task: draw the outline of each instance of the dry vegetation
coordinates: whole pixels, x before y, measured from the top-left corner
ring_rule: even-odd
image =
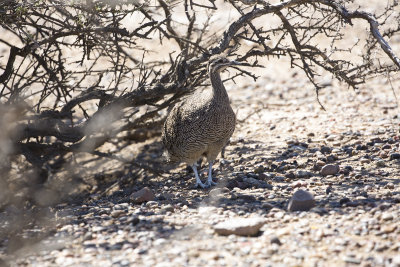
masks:
[[[167,177],[167,169],[159,158],[162,150],[157,141],[168,108],[194,90],[208,85],[206,69],[207,61],[212,55],[224,53],[231,58],[248,64],[248,68],[229,73],[225,80],[241,83],[241,77],[256,81],[270,63],[284,61],[301,71],[295,74],[306,78],[318,102],[321,90],[332,85],[326,82],[327,76],[355,90],[375,77],[384,77],[391,81],[397,79],[400,62],[394,51],[399,51],[400,15],[396,0],[382,4],[371,1],[370,6],[352,1],[307,0],[271,1],[194,1],[136,1],[21,1],[5,0],[0,3],[0,48],[2,52],[0,59],[0,170],[2,174],[0,178],[0,211],[9,211],[10,208],[30,212],[28,217],[16,211],[15,222],[0,230],[0,242],[11,251],[21,246],[23,229],[43,224],[44,218],[52,218],[51,208],[60,203],[80,203],[89,195],[98,199],[111,195],[124,186],[133,187],[123,194],[129,194],[144,179]],[[240,119],[244,121],[266,106],[262,106]]]

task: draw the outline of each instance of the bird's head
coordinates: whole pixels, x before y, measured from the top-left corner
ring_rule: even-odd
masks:
[[[216,56],[212,56],[209,61],[208,68],[209,73],[220,72],[227,68],[227,67],[237,65],[243,65],[242,63],[235,61],[231,61],[227,58],[225,56],[219,55],[214,55]]]

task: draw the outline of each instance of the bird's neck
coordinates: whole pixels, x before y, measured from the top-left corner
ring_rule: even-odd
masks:
[[[229,100],[228,95],[221,79],[220,73],[218,72],[210,72],[209,75],[212,87],[213,93],[214,98],[221,99],[225,99]]]

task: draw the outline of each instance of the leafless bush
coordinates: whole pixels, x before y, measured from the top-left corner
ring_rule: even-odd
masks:
[[[154,1],[124,0],[108,1],[27,1],[7,0],[0,3],[1,46],[5,52],[1,58],[0,93],[0,168],[2,172],[0,184],[3,189],[0,198],[2,205],[10,202],[21,188],[43,185],[75,161],[75,156],[84,153],[98,157],[117,159],[138,169],[154,170],[136,159],[130,160],[117,156],[118,145],[110,152],[102,152],[100,148],[107,144],[119,144],[128,139],[132,142],[142,142],[158,134],[166,114],[165,110],[195,88],[207,85],[206,63],[211,55],[224,53],[251,66],[258,66],[262,58],[279,57],[290,57],[292,66],[302,69],[317,92],[323,87],[319,83],[319,77],[327,73],[354,88],[377,75],[389,75],[400,68],[400,61],[386,41],[399,34],[400,28],[397,1],[389,2],[378,15],[351,8],[354,1],[306,0],[290,0],[273,4],[260,0],[216,2],[212,0]],[[353,46],[343,47],[342,42],[352,31],[352,25],[361,22],[370,26],[364,37],[353,38]],[[237,12],[221,33],[215,25],[222,6],[234,8]],[[248,71],[238,70],[230,79],[242,76],[256,77]],[[25,176],[25,185],[15,186],[17,174]],[[78,162],[83,167],[90,160]],[[326,46],[321,40],[329,40]]]

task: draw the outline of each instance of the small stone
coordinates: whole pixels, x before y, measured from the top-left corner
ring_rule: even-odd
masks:
[[[323,167],[322,168],[320,172],[321,175],[325,176],[330,175],[334,175],[338,173],[340,169],[338,165],[330,164],[328,164]]]
[[[275,207],[271,204],[267,202],[266,202],[262,204],[261,207],[263,209],[269,210]]]
[[[253,236],[257,234],[262,226],[267,222],[264,218],[236,218],[234,219],[230,219],[226,221],[219,223],[213,227],[216,233],[222,235],[230,235],[232,234],[242,236]]]
[[[395,231],[397,227],[396,225],[387,225],[383,227],[381,228],[383,229],[381,229],[383,233],[387,234],[391,233]]]
[[[364,158],[363,157],[360,161],[361,164],[366,164],[370,163],[370,159]]]
[[[390,160],[400,159],[400,153],[393,153],[391,154],[390,155]]]
[[[212,197],[217,197],[224,194],[224,193],[228,193],[231,191],[228,188],[224,187],[222,188],[215,188],[211,190],[210,189],[209,196]]]
[[[375,143],[384,143],[384,141],[379,137],[374,137],[376,138],[372,138],[370,141],[370,142]]]
[[[136,216],[132,216],[128,218],[127,222],[134,226],[138,224],[140,221],[140,219]]]
[[[356,146],[356,150],[368,150],[368,146],[366,145],[360,145],[362,144]]]
[[[294,173],[292,172],[288,172],[290,173],[286,173],[285,176],[286,178],[290,179],[294,179],[296,177]]]
[[[299,178],[308,178],[312,176],[314,175],[312,173],[307,171],[300,170],[296,173],[296,177]]]
[[[339,202],[341,206],[342,205],[343,205],[351,201],[350,200],[350,199],[346,197],[342,198],[341,198]]]
[[[394,217],[393,214],[389,213],[383,213],[381,217],[382,220],[386,221],[393,220]]]
[[[325,215],[329,213],[328,210],[324,209],[326,208],[319,207],[315,207],[313,208],[309,211],[316,213],[320,215],[320,216]]]
[[[337,137],[336,135],[330,135],[325,139],[328,141],[333,141],[338,138]]]
[[[154,194],[148,187],[145,187],[140,190],[131,194],[130,198],[132,202],[137,203],[141,203],[149,201],[153,201],[155,199],[155,195]]]
[[[170,204],[165,205],[162,209],[163,211],[168,212],[173,212],[174,211],[174,207]]]
[[[384,188],[390,189],[394,189],[395,187],[395,185],[391,182],[390,182],[384,186],[386,187]]]
[[[356,264],[360,264],[361,262],[360,260],[352,256],[348,256],[344,258],[344,261],[348,263]]]
[[[316,163],[316,165],[321,166],[321,167],[325,165],[326,163],[324,161],[318,160]]]
[[[122,210],[113,210],[110,215],[114,218],[118,218],[119,217],[123,214],[126,213]]]
[[[271,244],[276,244],[280,246],[281,244],[282,246],[282,244],[278,237],[274,236],[270,239]]]
[[[320,149],[320,152],[324,154],[328,154],[331,153],[331,148],[326,146],[322,146]]]
[[[315,206],[315,201],[313,195],[307,191],[299,189],[293,195],[289,203],[288,207],[288,211],[307,211],[311,209]]]
[[[377,160],[379,161],[376,161],[376,166],[379,167],[385,167],[386,166],[385,161],[381,160]]]
[[[259,188],[265,188],[272,189],[272,185],[269,184],[261,180],[260,180],[253,178],[249,177],[251,178],[245,177],[247,178],[243,178],[243,182],[256,187]]]
[[[400,266],[400,255],[397,255],[393,257],[392,262],[393,266],[397,266],[396,267]]]
[[[385,150],[391,149],[393,147],[389,144],[386,144],[382,146],[382,149]]]
[[[258,174],[263,173],[265,169],[263,165],[260,165],[255,168],[254,169],[254,173]]]
[[[387,158],[389,156],[387,151],[383,151],[378,155],[382,158]]]

